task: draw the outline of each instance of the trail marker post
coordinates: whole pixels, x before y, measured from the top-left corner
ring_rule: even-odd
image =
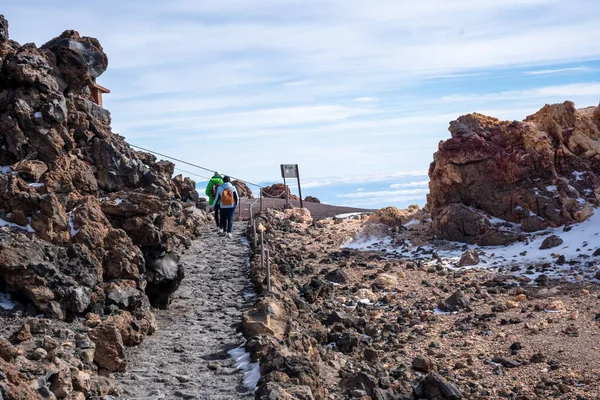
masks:
[[[270,259],[270,252],[269,250],[265,250],[266,264],[266,273],[267,287],[267,291],[270,292],[271,292],[271,278]]]
[[[300,202],[300,207],[303,208],[303,202],[301,192],[301,187],[299,175],[299,171],[298,164],[281,164],[281,169],[282,177],[284,181],[284,188],[286,196],[286,207],[289,203],[288,196],[288,190],[286,182],[286,178],[297,178]]]
[[[265,254],[264,247],[263,232],[261,229],[260,234],[260,254],[261,268],[264,268],[264,256]]]
[[[263,208],[263,188],[260,188],[260,211],[262,214]]]

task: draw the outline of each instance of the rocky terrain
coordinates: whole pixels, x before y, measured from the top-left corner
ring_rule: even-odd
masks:
[[[441,143],[430,169],[430,193],[426,208],[364,210],[329,206],[307,198],[306,208],[293,208],[299,198],[289,195],[292,208],[283,209],[287,187],[279,183],[263,190],[265,210],[261,212],[249,188],[238,180],[242,218],[253,217],[254,229],[236,221],[234,239],[221,238],[208,224],[192,180],[173,175],[174,165],[133,149],[110,126],[110,113],[93,100],[96,79],[107,69],[108,59],[98,41],[69,30],[40,47],[10,41],[8,22],[0,15],[0,343],[0,399],[55,399],[170,398],[249,399],[257,377],[254,399],[558,399],[600,399],[600,348],[598,344],[600,317],[600,213],[593,213],[598,204],[600,106],[577,110],[571,102],[546,106],[522,122],[505,122],[478,114],[465,115],[449,125],[452,138]],[[248,252],[253,293],[248,293]],[[260,236],[268,253],[261,253]]]
[[[246,348],[260,364],[261,376],[255,398],[302,399],[499,399],[596,399],[600,392],[598,335],[600,292],[595,276],[577,280],[553,279],[542,274],[550,266],[543,263],[517,270],[501,266],[473,268],[480,250],[452,259],[440,256],[429,245],[457,247],[460,256],[463,246],[436,240],[432,233],[428,214],[415,208],[409,210],[343,218],[330,218],[310,223],[302,222],[306,213],[296,209],[287,214],[272,209],[255,221],[264,227],[266,248],[270,250],[272,292],[266,292],[265,268],[261,267],[259,253],[252,258],[252,279],[261,295],[252,309],[244,313],[242,327],[247,340]],[[411,251],[406,254],[394,254],[391,249],[404,247]],[[401,218],[416,217],[403,228],[399,228]],[[365,235],[372,237],[366,245],[355,246]]]
[[[600,106],[576,110],[573,103],[568,101],[562,104],[547,105],[523,121],[503,121],[476,113],[463,116],[450,123],[451,139],[441,142],[429,169],[430,189],[427,205],[432,214],[434,231],[440,238],[484,245],[502,245],[518,240],[519,236],[497,227],[491,228],[490,216],[521,225],[522,232],[533,232],[583,221],[589,218],[600,201]]]
[[[183,266],[178,262],[181,253],[199,235],[206,216],[194,206],[198,198],[194,182],[181,176],[173,177],[174,164],[158,160],[152,155],[132,150],[122,137],[111,131],[109,112],[94,102],[91,94],[97,78],[107,69],[108,60],[98,40],[67,31],[38,48],[32,43],[21,45],[9,39],[8,22],[0,15],[0,205],[0,292],[8,294],[20,304],[9,311],[2,310],[0,357],[0,397],[9,399],[58,398],[74,399],[105,395],[117,390],[106,375],[126,368],[123,346],[137,345],[157,327],[152,307],[166,308],[183,277]]]

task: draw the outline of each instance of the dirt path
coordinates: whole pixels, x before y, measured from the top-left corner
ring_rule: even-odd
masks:
[[[162,310],[157,313],[158,333],[148,337],[139,347],[130,349],[128,356],[129,372],[123,375],[120,380],[126,399],[251,399],[255,396],[242,385],[243,373],[233,367],[233,360],[228,356],[227,351],[240,345],[243,341],[242,335],[236,332],[236,328],[241,319],[241,311],[245,302],[243,292],[248,287],[247,268],[248,247],[241,240],[244,223],[238,221],[234,226],[234,238],[225,239],[209,229],[201,239],[197,240],[182,259],[185,269],[185,278],[173,301],[169,310]]]

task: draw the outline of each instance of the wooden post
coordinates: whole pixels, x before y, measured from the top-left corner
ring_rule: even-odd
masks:
[[[296,165],[296,173],[297,177],[299,194],[300,202],[300,207],[303,208],[303,203],[301,191],[300,181],[299,172],[299,168],[297,164]]]
[[[271,292],[271,279],[270,260],[270,254],[269,250],[266,250],[266,271],[267,287],[267,291],[270,292]]]
[[[260,234],[260,252],[261,268],[264,268],[264,245],[263,236],[263,232],[261,229]]]

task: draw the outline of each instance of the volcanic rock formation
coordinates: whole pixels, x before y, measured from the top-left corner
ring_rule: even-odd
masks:
[[[239,180],[235,180],[231,183],[235,186],[238,193],[239,197],[245,197],[251,199],[255,198],[254,197],[251,190],[250,189],[243,181]]]
[[[579,110],[569,101],[562,104],[547,105],[523,121],[503,121],[476,113],[463,116],[450,123],[451,139],[441,142],[429,169],[430,189],[427,205],[432,213],[434,233],[444,239],[477,243],[485,245],[503,244],[516,240],[518,235],[493,227],[486,215],[520,224],[523,231],[529,232],[584,221],[593,214],[593,207],[600,203],[600,107],[591,107]]]
[[[280,183],[277,183],[262,189],[263,196],[269,198],[275,198],[286,199],[286,190],[287,192],[289,200],[301,200],[298,196],[291,194],[289,187],[284,185]]]
[[[107,67],[107,57],[97,39],[80,36],[76,31],[67,31],[39,48],[32,44],[21,45],[8,39],[8,24],[2,16],[0,20],[0,163],[0,216],[2,224],[12,226],[1,231],[2,244],[0,251],[0,280],[9,291],[30,301],[43,313],[61,319],[69,313],[93,312],[103,315],[110,301],[109,289],[121,286],[129,280],[137,292],[131,295],[139,298],[138,305],[148,302],[144,290],[155,306],[167,306],[169,293],[176,288],[181,277],[177,265],[177,254],[197,235],[202,216],[193,206],[198,199],[194,182],[181,176],[171,179],[174,167],[171,162],[159,161],[152,155],[132,150],[122,137],[111,132],[109,112],[93,102],[90,91],[96,79]],[[136,309],[131,302],[117,303],[122,308]]]

